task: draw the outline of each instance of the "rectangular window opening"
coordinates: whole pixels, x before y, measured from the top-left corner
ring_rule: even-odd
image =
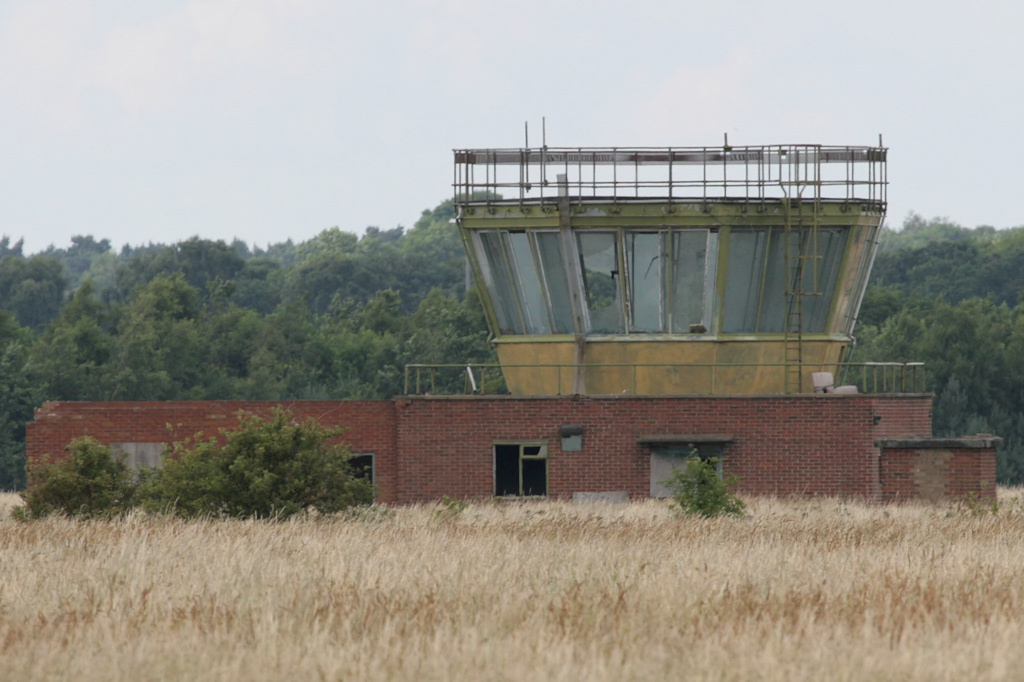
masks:
[[[722,456],[724,449],[724,443],[716,442],[705,443],[674,443],[650,444],[650,493],[651,497],[659,498],[670,497],[670,491],[662,482],[670,477],[673,471],[678,468],[684,467],[689,459],[694,456],[698,457],[703,461],[714,461],[718,476],[723,478],[723,465]]]
[[[375,459],[373,453],[356,453],[351,456],[348,461],[348,465],[354,477],[367,479],[371,484],[375,484]]]
[[[119,458],[129,469],[135,472],[149,468],[161,468],[163,464],[162,456],[166,449],[165,443],[136,442],[110,443],[111,452],[115,460]]]
[[[545,445],[515,443],[511,444],[495,444],[494,452],[495,497],[538,497],[547,496],[548,471],[547,449]]]

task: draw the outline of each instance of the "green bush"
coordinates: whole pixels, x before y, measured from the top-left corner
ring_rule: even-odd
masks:
[[[443,495],[440,501],[440,508],[435,511],[435,516],[440,519],[448,520],[453,519],[461,514],[468,508],[468,504],[463,500],[447,495]]]
[[[717,459],[713,458],[703,460],[695,455],[688,459],[685,466],[675,469],[670,477],[661,482],[670,490],[674,503],[673,507],[679,515],[710,517],[721,515],[741,515],[745,510],[745,503],[730,491],[739,481],[735,474],[720,479],[717,470]]]
[[[354,476],[349,466],[351,452],[348,446],[332,443],[344,430],[325,428],[313,420],[297,422],[285,410],[275,410],[269,421],[250,415],[242,415],[238,428],[222,431],[221,443],[215,440],[176,442],[164,457],[164,465],[145,486],[146,508],[152,511],[167,511],[183,517],[212,516],[283,518],[313,510],[323,514],[330,514],[360,504],[370,504],[373,499],[372,486],[368,480]]]
[[[25,505],[14,509],[14,517],[24,520],[42,518],[54,513],[87,518],[117,516],[129,511],[135,504],[137,491],[131,472],[123,462],[113,457],[110,449],[87,437],[74,439],[67,447],[67,455],[55,462],[46,461],[30,466],[28,473],[29,487],[24,496]]]

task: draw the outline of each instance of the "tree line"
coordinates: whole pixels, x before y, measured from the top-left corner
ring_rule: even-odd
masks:
[[[992,433],[1005,439],[997,460],[997,476],[1001,483],[1024,484],[1024,260],[1024,227],[1000,230],[987,226],[967,228],[943,218],[928,220],[912,213],[904,222],[901,230],[883,230],[879,252],[855,332],[858,339],[855,361],[923,361],[926,365],[928,390],[936,394],[932,420],[936,436]]]
[[[410,230],[369,228],[361,238],[333,227],[302,243],[287,241],[262,248],[196,238],[169,245],[153,244],[114,251],[108,240],[76,235],[69,246],[27,255],[7,237],[0,239],[0,490],[24,486],[24,427],[43,400],[135,400],[388,398],[404,391],[403,366],[411,362],[494,362],[478,298],[466,286],[465,260],[450,201],[427,210]],[[920,361],[926,363],[928,390],[935,393],[934,424],[936,435],[995,434],[1005,439],[997,465],[1001,483],[1024,482],[1024,229],[967,228],[942,218],[927,220],[911,213],[899,230],[885,230],[856,331],[855,361]]]
[[[425,212],[410,230],[368,228],[361,238],[333,227],[300,244],[287,241],[260,250],[237,240],[231,244],[194,238],[171,245],[155,244],[115,252],[108,241],[77,235],[68,248],[53,247],[29,257],[7,237],[0,239],[0,489],[21,489],[25,484],[24,457],[25,424],[44,400],[358,399],[387,398],[403,392],[405,363],[489,362],[494,360],[479,299],[471,291],[467,297],[464,254],[449,201]]]

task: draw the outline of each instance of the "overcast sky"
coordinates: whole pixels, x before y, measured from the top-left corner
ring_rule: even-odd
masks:
[[[538,143],[542,116],[550,146],[696,146],[721,144],[724,132],[735,145],[792,143],[876,145],[880,133],[890,150],[889,225],[899,226],[909,211],[1002,228],[1024,224],[1021,169],[1024,156],[1024,1],[861,0],[857,2],[700,0],[565,1],[548,0],[0,0],[0,233],[25,240],[26,253],[69,244],[73,234],[90,234],[120,245],[178,241],[194,235],[266,245],[290,238],[300,242],[332,226],[360,234],[368,225],[411,227],[421,212],[450,197],[452,148],[521,146],[524,120],[531,123],[531,143]]]

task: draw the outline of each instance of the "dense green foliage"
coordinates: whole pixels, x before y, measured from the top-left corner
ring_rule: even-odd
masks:
[[[986,226],[971,230],[942,219],[926,221],[912,214],[899,232],[885,231],[857,328],[859,343],[853,359],[860,361],[925,361],[928,389],[936,394],[933,416],[935,435],[967,435],[990,432],[1005,439],[998,458],[998,478],[1002,483],[1024,484],[1024,308],[1019,305],[1024,286],[1024,227],[998,231]]]
[[[388,398],[404,391],[404,365],[416,362],[494,362],[478,297],[465,290],[466,268],[450,200],[423,214],[411,230],[368,228],[362,239],[333,227],[303,243],[283,242],[263,249],[195,238],[174,245],[152,245],[113,252],[109,241],[75,236],[68,248],[51,247],[41,254],[26,257],[20,244],[0,237],[0,489],[23,489],[25,424],[43,400],[122,400]]]
[[[238,428],[222,431],[223,444],[216,439],[175,443],[164,457],[163,467],[155,472],[143,490],[145,505],[150,511],[167,511],[183,517],[218,516],[269,518],[282,519],[312,510],[322,514],[334,513],[353,506],[373,502],[373,489],[368,479],[353,476],[348,463],[352,453],[347,446],[332,442],[344,431],[324,427],[312,420],[296,423],[287,411],[277,410],[269,421],[250,415],[243,415]]]
[[[676,468],[668,478],[661,483],[669,489],[674,503],[673,507],[678,514],[685,516],[700,516],[706,518],[723,515],[742,515],[746,508],[745,503],[729,490],[739,482],[736,476],[720,477],[717,471],[717,460],[713,458],[704,460],[695,454],[686,460],[685,466]]]
[[[67,456],[52,462],[40,462],[30,471],[31,487],[25,495],[25,505],[14,510],[15,517],[24,520],[41,518],[56,513],[85,518],[107,518],[125,513],[135,506],[137,489],[131,473],[124,463],[112,456],[110,449],[87,437],[76,439],[67,447]]]

